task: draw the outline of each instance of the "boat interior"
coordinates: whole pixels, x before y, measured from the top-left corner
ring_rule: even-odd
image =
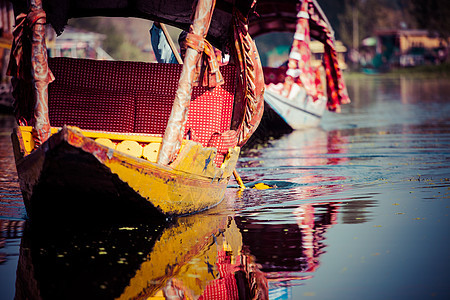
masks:
[[[53,135],[63,125],[78,127],[85,136],[92,138],[104,145],[131,155],[156,162],[161,141],[170,115],[182,68],[180,64],[164,64],[126,61],[105,61],[60,57],[49,59],[49,67],[55,77],[55,81],[49,84],[48,95],[49,117]],[[199,143],[206,147],[214,147],[218,149],[215,161],[216,165],[220,167],[229,148],[235,146],[225,133],[230,130],[236,85],[236,69],[234,65],[220,66],[225,84],[211,89],[199,86],[194,86],[185,131],[185,138]],[[31,136],[31,127],[22,125],[21,130],[27,152],[34,150],[34,142]]]

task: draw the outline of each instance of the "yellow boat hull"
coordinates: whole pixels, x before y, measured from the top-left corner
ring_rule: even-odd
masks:
[[[166,217],[191,214],[215,206],[223,199],[225,191],[236,164],[239,154],[239,148],[230,149],[224,163],[218,168],[214,162],[216,148],[206,148],[192,141],[185,141],[176,160],[167,167],[143,158],[143,154],[125,153],[136,145],[143,145],[143,149],[148,146],[154,148],[158,141],[158,137],[82,131],[76,128],[64,127],[58,131],[56,129],[49,140],[36,150],[32,151],[31,127],[18,127],[12,135],[18,174],[26,208],[30,218],[37,218],[61,216],[67,217],[71,215],[76,218],[91,217],[95,219],[108,216],[116,219],[126,215],[133,219],[155,216]],[[106,145],[105,140],[119,141],[115,148]]]

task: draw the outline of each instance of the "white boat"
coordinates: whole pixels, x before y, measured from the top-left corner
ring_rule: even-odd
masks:
[[[257,10],[257,16],[250,18],[249,31],[253,38],[266,33],[281,32],[294,32],[293,40],[287,64],[277,68],[263,67],[266,89],[264,97],[266,107],[259,131],[274,132],[278,128],[282,129],[288,125],[293,130],[319,126],[322,117],[325,111],[339,112],[341,104],[350,103],[342,75],[337,49],[334,38],[334,32],[323,11],[315,0],[300,0],[285,1],[281,4],[274,0],[259,0]],[[311,51],[311,42],[323,44],[323,50],[317,55]],[[281,118],[286,124],[277,124]],[[322,56],[321,61],[317,61],[318,56]],[[280,118],[273,116],[274,111]]]
[[[264,97],[265,102],[293,129],[296,130],[311,127],[319,126],[323,114],[326,108],[327,100],[325,96],[321,96],[316,100],[314,102],[313,98],[306,93],[305,89],[297,88],[295,91],[295,96],[291,98],[287,98],[269,89],[266,89]]]

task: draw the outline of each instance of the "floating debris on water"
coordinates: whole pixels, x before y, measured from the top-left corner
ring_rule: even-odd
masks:
[[[267,185],[263,183],[258,183],[252,188],[255,189],[263,190],[272,188],[272,187]]]

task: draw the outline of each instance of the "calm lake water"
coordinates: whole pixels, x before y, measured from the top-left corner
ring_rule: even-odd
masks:
[[[342,114],[326,113],[321,128],[294,132],[270,141],[268,145],[245,151],[240,158],[238,172],[249,188],[240,192],[235,182],[231,182],[226,199],[217,207],[204,213],[179,219],[169,224],[121,225],[106,228],[66,229],[58,225],[38,229],[26,226],[25,215],[17,180],[9,134],[14,123],[11,116],[0,116],[0,299],[162,299],[162,290],[207,299],[225,299],[234,295],[246,296],[256,292],[269,294],[269,299],[450,299],[450,81],[446,79],[384,79],[377,76],[346,80],[352,103],[343,107]],[[250,188],[262,182],[268,189]],[[249,279],[252,285],[245,287]]]

